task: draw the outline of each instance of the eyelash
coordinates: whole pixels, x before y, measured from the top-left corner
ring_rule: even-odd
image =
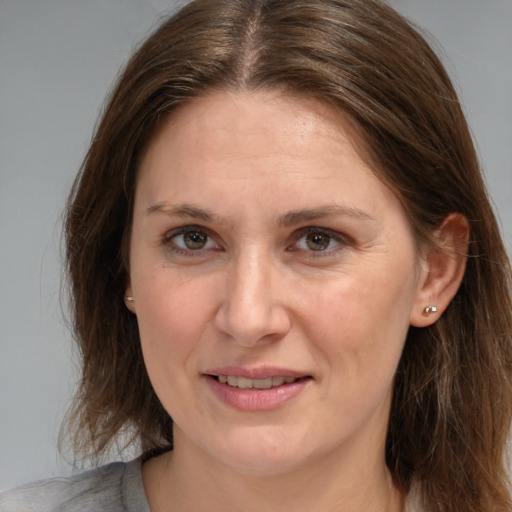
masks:
[[[330,257],[343,250],[349,242],[346,236],[343,236],[338,233],[325,228],[315,227],[306,227],[297,231],[294,235],[294,241],[292,245],[288,247],[287,251],[290,252],[302,251],[308,253],[307,257],[312,258]],[[308,235],[318,235],[328,237],[328,248],[319,250],[296,247],[299,241],[300,241]],[[329,248],[329,247],[333,241],[336,243],[336,247]]]
[[[344,249],[349,242],[348,237],[339,234],[328,229],[317,227],[306,227],[300,229],[292,235],[293,242],[286,249],[287,252],[300,252],[307,253],[309,258],[329,257]],[[217,251],[221,251],[222,247],[214,242],[214,238],[210,235],[208,230],[202,227],[192,225],[182,227],[174,230],[166,234],[162,242],[166,248],[176,254],[190,257],[199,256],[204,256],[204,252],[213,250]],[[195,234],[204,235],[206,238],[205,244],[213,243],[214,247],[199,248],[195,249],[181,247],[173,241],[177,237],[186,235],[189,234]],[[317,250],[298,247],[297,244],[308,235],[319,235],[328,238],[327,248]],[[329,247],[333,241],[336,243],[335,247]]]
[[[163,244],[168,249],[176,254],[186,256],[200,256],[204,255],[204,251],[215,250],[221,250],[220,246],[216,244],[214,248],[188,249],[177,245],[173,240],[175,238],[181,235],[194,234],[203,234],[206,238],[206,244],[213,241],[213,237],[209,234],[208,230],[201,227],[192,225],[193,226],[185,226],[174,230],[166,234],[163,240]]]

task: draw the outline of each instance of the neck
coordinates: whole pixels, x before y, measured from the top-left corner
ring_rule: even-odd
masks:
[[[212,510],[255,512],[280,512],[287,509],[297,512],[401,512],[403,508],[403,497],[393,483],[384,461],[375,455],[374,459],[342,464],[338,454],[281,474],[259,475],[243,473],[222,464],[212,464],[210,460],[199,460],[183,442],[175,450],[147,462],[143,469],[143,479],[152,512]]]

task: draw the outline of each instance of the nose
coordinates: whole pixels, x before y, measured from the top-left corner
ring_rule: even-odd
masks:
[[[282,274],[278,268],[270,262],[269,258],[261,254],[240,255],[230,268],[226,269],[224,295],[214,320],[215,327],[239,345],[249,347],[279,339],[289,331],[291,324],[290,316],[286,306],[284,298],[288,291],[283,286]]]

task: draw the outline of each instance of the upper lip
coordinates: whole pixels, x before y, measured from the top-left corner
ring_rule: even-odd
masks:
[[[254,367],[226,366],[224,367],[220,367],[209,369],[203,372],[206,375],[217,376],[221,375],[242,377],[250,379],[264,379],[273,377],[298,378],[309,376],[307,373],[285,368],[268,366]]]

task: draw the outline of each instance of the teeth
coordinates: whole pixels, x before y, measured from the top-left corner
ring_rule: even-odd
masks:
[[[262,389],[268,389],[272,387],[273,385],[273,378],[268,378],[264,379],[254,379],[253,383],[253,387],[255,388]]]
[[[262,389],[271,389],[269,388],[280,386],[285,383],[293,383],[297,378],[279,376],[260,379],[251,379],[243,377],[219,375],[218,377],[218,381],[223,384],[227,384],[233,387],[237,387],[243,389],[249,389],[253,388]]]
[[[248,388],[252,388],[253,386],[253,380],[242,377],[238,377],[238,387],[243,389]],[[230,378],[229,376],[228,381],[230,385],[233,385],[230,381],[231,376]]]
[[[272,386],[278,386],[282,385],[285,381],[285,378],[283,377],[273,377],[272,380]],[[292,382],[296,379],[294,379],[292,378],[293,379],[289,381]]]

